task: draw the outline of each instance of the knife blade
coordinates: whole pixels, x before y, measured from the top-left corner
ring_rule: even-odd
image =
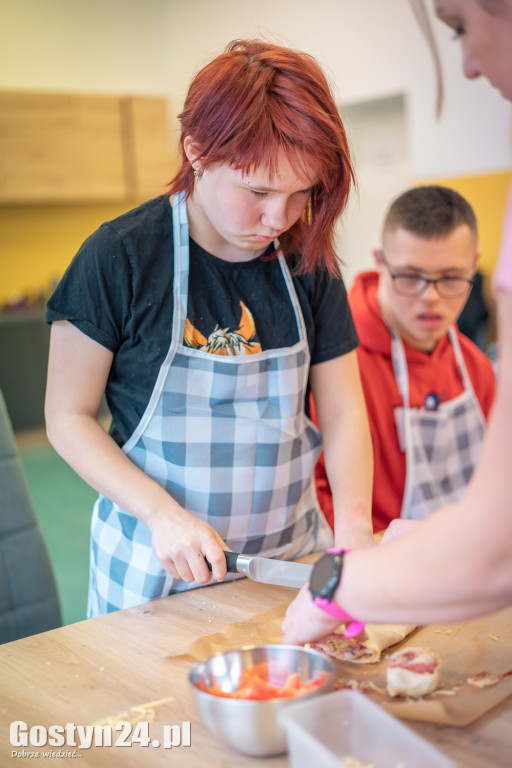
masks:
[[[292,587],[298,589],[308,582],[313,566],[308,564],[241,554],[236,552],[224,551],[228,572],[243,574],[253,581],[281,586]],[[212,566],[207,562],[210,571]]]

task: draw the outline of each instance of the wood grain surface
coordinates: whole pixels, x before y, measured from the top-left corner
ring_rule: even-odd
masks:
[[[219,744],[203,726],[196,713],[187,678],[190,666],[174,657],[205,635],[221,632],[226,626],[247,620],[293,598],[295,590],[259,584],[243,579],[180,594],[0,646],[1,681],[0,686],[0,766],[13,763],[12,750],[22,751],[23,747],[12,747],[9,741],[9,725],[16,720],[26,722],[29,727],[72,724],[89,725],[141,704],[173,696],[171,701],[157,708],[149,729],[150,739],[163,742],[164,726],[191,723],[191,745],[168,748],[103,746],[77,750],[76,757],[61,758],[81,768],[124,765],[131,766],[242,767],[264,763],[267,768],[282,768],[289,765],[287,756],[262,759],[247,757]],[[511,765],[512,745],[512,698],[508,698],[466,727],[407,721],[407,726],[442,750],[464,768],[504,767]],[[26,751],[40,751],[36,764],[47,763],[55,764],[55,758],[41,756],[44,751],[60,747],[25,747]],[[509,636],[500,640],[510,646]],[[59,748],[73,752],[73,746]]]

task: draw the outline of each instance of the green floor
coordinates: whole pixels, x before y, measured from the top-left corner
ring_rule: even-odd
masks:
[[[64,625],[83,620],[86,616],[89,548],[89,528],[92,509],[97,494],[70,468],[50,446],[45,446],[20,449],[20,455],[30,492],[49,552],[57,582]]]

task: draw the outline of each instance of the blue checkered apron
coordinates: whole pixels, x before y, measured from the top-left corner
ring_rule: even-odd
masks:
[[[395,417],[400,441],[406,456],[406,476],[401,513],[403,519],[422,519],[442,506],[460,498],[479,459],[485,428],[485,419],[468,374],[455,330],[452,326],[448,331],[465,390],[454,399],[440,403],[436,410],[409,407],[409,387],[406,357],[401,339],[393,334],[391,350],[395,376],[404,405],[395,409]]]
[[[220,356],[183,346],[188,294],[189,238],[185,203],[181,195],[173,207],[174,241],[174,312],[171,344],[143,417],[123,449],[133,462],[169,492],[188,511],[211,525],[233,551],[289,559],[332,546],[332,533],[318,506],[313,472],[321,447],[320,432],[303,411],[311,358],[302,314],[285,258],[278,256],[299,331],[299,340],[293,347],[268,350],[248,356]],[[161,566],[152,549],[149,530],[143,523],[100,494],[95,505],[91,525],[91,559],[88,616],[94,616],[200,586],[172,578]]]

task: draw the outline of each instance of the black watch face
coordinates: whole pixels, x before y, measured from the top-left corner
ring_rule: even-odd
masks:
[[[317,561],[312,572],[310,580],[310,589],[313,597],[323,597],[330,598],[339,582],[340,570],[337,566],[341,559],[339,555],[335,555],[331,553],[326,553]]]

